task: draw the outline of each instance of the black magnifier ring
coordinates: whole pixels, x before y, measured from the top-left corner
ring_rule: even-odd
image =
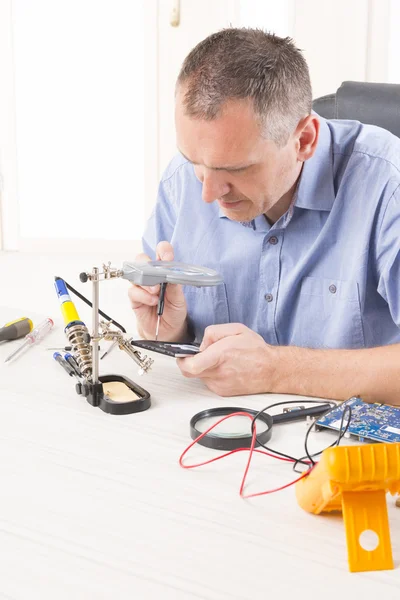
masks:
[[[265,431],[257,434],[257,439],[255,443],[255,447],[259,446],[261,443],[265,445],[271,438],[273,421],[272,417],[267,413],[260,413],[258,416],[258,411],[251,409],[236,407],[221,407],[204,410],[193,416],[190,421],[190,434],[192,439],[195,440],[204,433],[196,428],[197,423],[201,420],[211,417],[222,417],[239,412],[244,412],[250,414],[253,418],[257,415],[257,421],[260,421],[266,425]],[[250,448],[252,440],[252,433],[247,436],[222,437],[214,435],[211,432],[199,439],[198,444],[212,449],[221,450],[235,450],[241,448]]]

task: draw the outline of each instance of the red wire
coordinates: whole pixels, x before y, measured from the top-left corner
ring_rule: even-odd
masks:
[[[197,438],[184,450],[179,459],[179,463],[182,468],[189,469],[207,465],[238,452],[245,451],[249,451],[249,456],[241,484],[239,493],[242,498],[249,498],[274,493],[287,488],[295,484],[309,474],[312,468],[309,469],[299,477],[292,481],[280,487],[265,491],[246,495],[243,494],[244,488],[252,458],[254,452],[260,453],[285,462],[296,462],[291,459],[275,455],[266,451],[260,450],[254,448],[256,441],[256,425],[253,429],[252,439],[250,448],[240,448],[225,453],[221,455],[200,463],[189,465],[183,465],[183,459],[190,449],[211,431],[221,423],[227,419],[236,416],[245,416],[249,418],[253,421],[253,417],[250,413],[244,412],[236,412],[223,417],[215,423]]]
[[[182,461],[187,452],[213,429],[218,425],[225,420],[234,416],[246,416],[253,419],[253,417],[250,413],[242,412],[238,412],[227,415],[219,420],[192,442],[184,451],[180,456],[179,463],[182,468],[189,469],[198,467],[209,464],[232,454],[243,451],[249,451],[249,448],[240,448],[230,451],[201,463],[197,463],[192,465],[184,465]],[[273,458],[287,462],[293,462],[291,459],[277,456],[268,452],[262,450],[254,449],[254,452],[264,454]]]

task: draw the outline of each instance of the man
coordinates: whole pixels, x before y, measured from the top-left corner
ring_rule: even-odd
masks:
[[[326,121],[312,112],[312,95],[307,63],[291,41],[252,29],[228,29],[212,35],[195,47],[184,61],[176,87],[176,127],[179,155],[170,163],[161,182],[157,203],[143,239],[146,259],[176,260],[210,267],[221,273],[226,286],[207,288],[168,286],[159,338],[168,341],[203,339],[199,355],[177,360],[183,376],[200,378],[212,391],[223,396],[267,392],[288,393],[342,399],[358,394],[366,400],[400,404],[400,259],[398,250],[400,229],[400,140],[385,130],[351,121]],[[131,287],[130,296],[141,336],[154,340],[159,289]]]

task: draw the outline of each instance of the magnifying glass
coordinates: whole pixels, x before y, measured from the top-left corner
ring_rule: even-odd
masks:
[[[272,416],[265,412],[239,407],[222,407],[203,410],[192,417],[190,423],[190,434],[192,439],[196,440],[222,418],[237,413],[245,413],[257,418],[254,424],[257,434],[255,446],[264,445],[271,439],[273,425],[287,423],[306,418],[308,416],[316,417],[332,409],[332,402],[322,403],[318,401],[308,400],[307,402],[317,405],[309,407],[300,406],[290,409],[286,409],[281,413]],[[248,416],[241,414],[226,419],[198,440],[199,445],[218,450],[235,450],[241,448],[250,448],[252,441],[252,421]],[[292,400],[286,404],[295,404]]]
[[[205,435],[198,443],[206,447],[219,450],[234,450],[240,448],[250,448],[252,439],[251,419],[243,415],[235,415],[219,424],[217,427]],[[250,409],[235,407],[222,407],[202,411],[193,416],[190,422],[190,435],[193,440],[197,439],[200,435],[206,431],[222,418],[237,413],[249,413],[253,419],[257,414],[258,411]],[[256,423],[257,439],[255,446],[267,443],[271,437],[273,421],[272,417],[268,413],[263,413],[258,416]]]
[[[208,287],[223,284],[223,278],[215,271],[206,267],[199,266],[173,261],[150,261],[148,262],[123,262],[122,277],[136,284],[147,286],[155,285],[161,283],[166,283],[188,285],[200,287]]]

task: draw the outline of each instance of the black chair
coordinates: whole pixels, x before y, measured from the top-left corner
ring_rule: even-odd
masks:
[[[365,124],[372,124],[386,129],[400,138],[400,84],[392,84],[348,81],[341,84],[336,93],[320,97],[314,100],[313,108],[317,114],[327,119],[344,119],[357,120]]]

